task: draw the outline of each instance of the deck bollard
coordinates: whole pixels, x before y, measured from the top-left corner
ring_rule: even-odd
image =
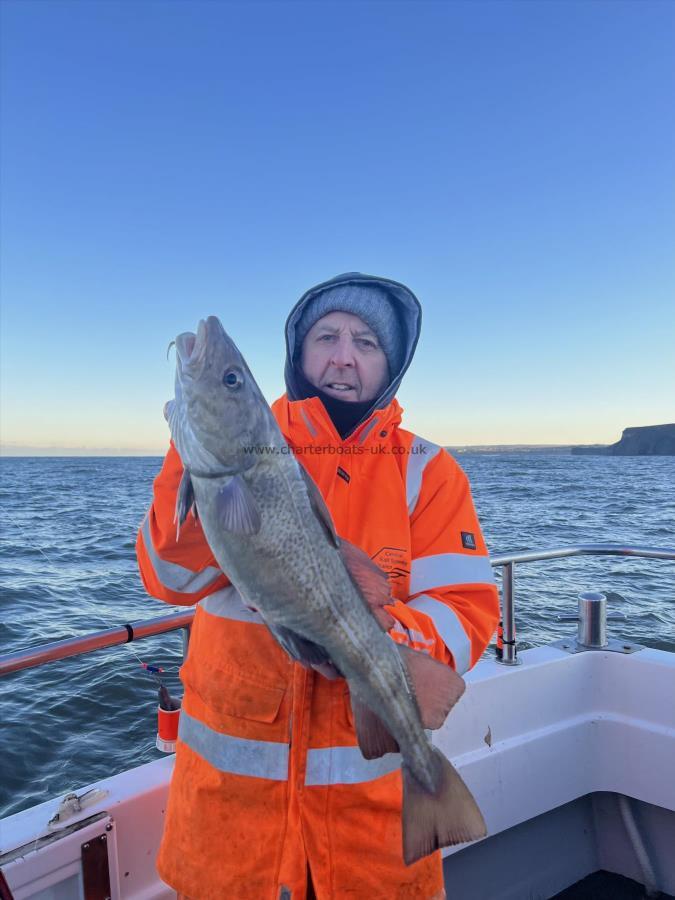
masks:
[[[607,599],[605,593],[589,591],[578,594],[578,626],[577,641],[580,646],[596,649],[604,648],[608,646],[607,633],[607,617],[606,613]]]
[[[633,653],[641,649],[641,645],[625,640],[607,639],[607,623],[611,621],[626,621],[626,616],[622,613],[613,613],[607,616],[607,603],[609,599],[623,599],[620,595],[610,592],[609,595],[598,591],[589,591],[578,594],[578,615],[564,614],[556,617],[559,622],[577,622],[577,636],[575,641],[564,639],[555,642],[551,645],[572,653],[599,650],[608,650],[612,652]]]

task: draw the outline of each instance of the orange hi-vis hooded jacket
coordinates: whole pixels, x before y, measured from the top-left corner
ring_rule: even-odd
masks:
[[[173,512],[183,467],[173,445],[154,484],[154,500],[138,534],[137,552],[142,579],[149,593],[172,604],[197,605],[187,660],[181,670],[184,692],[176,757],[158,866],[161,877],[177,891],[195,900],[235,897],[244,900],[304,900],[309,869],[318,900],[414,898],[429,900],[444,889],[440,851],[406,867],[402,860],[400,755],[365,761],[357,745],[347,685],[342,677],[332,681],[292,661],[276,642],[258,614],[247,607],[214,560],[199,524],[189,515],[177,539]],[[293,401],[284,396],[273,405],[273,412],[290,448],[318,485],[340,536],[362,548],[389,576],[394,602],[387,608],[396,621],[390,636],[465,672],[480,658],[499,621],[497,591],[465,474],[445,450],[401,428],[401,409],[395,398],[376,410],[343,441],[318,397]]]

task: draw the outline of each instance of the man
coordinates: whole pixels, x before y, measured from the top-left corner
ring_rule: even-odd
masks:
[[[197,604],[188,658],[180,673],[185,686],[183,713],[192,725],[180,733],[158,870],[166,882],[193,899],[231,897],[259,900],[300,900],[306,896],[329,898],[439,898],[444,896],[440,851],[406,867],[401,854],[401,772],[396,755],[365,761],[357,747],[347,684],[332,671],[310,671],[291,661],[254,611],[247,608],[216,564],[197,522],[189,520],[177,540],[173,509],[183,467],[173,445],[154,484],[154,501],[139,533],[136,551],[146,590],[169,603]],[[392,593],[390,636],[465,673],[479,659],[499,620],[497,592],[465,475],[445,450],[400,428],[402,410],[394,397],[419,340],[421,305],[408,287],[387,279],[350,272],[308,290],[291,312],[286,325],[286,394],[272,406],[279,427],[324,496],[339,535],[363,549],[389,576]]]

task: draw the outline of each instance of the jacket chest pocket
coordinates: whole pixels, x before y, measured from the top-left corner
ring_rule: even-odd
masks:
[[[203,713],[212,727],[229,734],[273,740],[287,740],[287,686],[265,684],[245,677],[240,672],[219,668],[206,669],[193,663],[194,657],[190,657],[181,669],[180,675],[186,690],[186,697],[192,695],[203,708]]]
[[[222,693],[213,697],[214,707],[220,712],[233,717],[248,719],[260,722],[272,723],[276,720],[287,689],[268,686],[263,686],[245,681],[239,678],[230,678],[227,682]]]

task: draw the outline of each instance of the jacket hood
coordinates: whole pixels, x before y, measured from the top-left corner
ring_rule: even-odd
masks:
[[[296,358],[300,349],[297,339],[297,326],[307,305],[318,295],[329,288],[347,284],[374,285],[386,290],[397,313],[404,336],[405,350],[399,370],[391,373],[391,379],[381,394],[377,397],[356,426],[366,420],[375,409],[380,409],[389,404],[394,397],[405,373],[412,361],[421,330],[421,306],[417,298],[410,289],[401,283],[382,277],[353,272],[339,275],[306,291],[291,311],[287,319],[285,328],[286,350],[286,358],[284,374],[288,398],[293,401],[302,399],[302,393],[296,369]]]

